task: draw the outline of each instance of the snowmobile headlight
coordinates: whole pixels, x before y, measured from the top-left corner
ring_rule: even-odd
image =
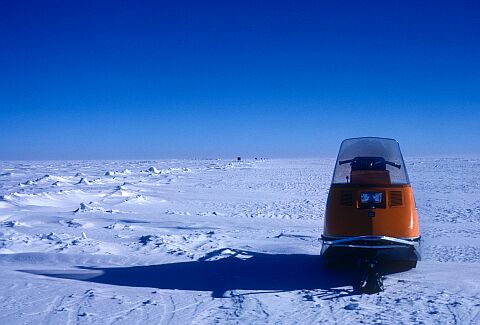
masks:
[[[382,199],[383,193],[381,192],[361,192],[360,197],[360,201],[362,205],[369,205],[374,206],[379,204],[382,203]]]

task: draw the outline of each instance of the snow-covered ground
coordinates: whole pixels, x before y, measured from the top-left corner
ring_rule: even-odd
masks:
[[[414,188],[423,238],[423,259],[415,270],[386,276],[384,292],[372,295],[353,295],[351,272],[331,271],[322,267],[319,257],[324,208],[335,159],[297,160],[251,160],[240,162],[217,160],[17,162],[0,162],[0,324],[92,323],[144,324],[231,323],[254,324],[325,323],[480,323],[480,159],[462,158],[429,159],[407,159],[407,165]]]

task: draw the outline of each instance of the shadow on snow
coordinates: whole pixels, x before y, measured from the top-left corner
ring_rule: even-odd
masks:
[[[171,289],[201,291],[211,291],[213,297],[223,297],[226,292],[232,290],[262,290],[283,291],[320,289],[327,290],[324,295],[348,295],[353,293],[344,289],[340,290],[334,288],[349,286],[354,286],[355,278],[355,268],[331,269],[324,267],[320,255],[290,254],[270,254],[229,249],[221,249],[209,253],[197,261],[184,262],[145,266],[94,268],[83,267],[79,270],[64,271],[22,270],[24,272],[52,277],[78,280],[106,284],[133,287],[148,287],[162,289]]]

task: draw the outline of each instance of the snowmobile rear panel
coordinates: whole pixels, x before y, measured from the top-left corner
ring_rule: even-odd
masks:
[[[355,184],[332,184],[328,198],[324,229],[324,236],[331,237],[354,236],[385,236],[411,239],[419,237],[418,219],[413,196],[411,185],[368,186]],[[367,202],[362,203],[361,197],[363,193],[380,193],[381,201],[373,206]]]

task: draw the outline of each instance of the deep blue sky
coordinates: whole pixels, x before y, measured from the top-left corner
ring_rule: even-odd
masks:
[[[342,138],[371,135],[397,138],[407,155],[480,155],[480,1],[455,0],[449,1],[352,1],[36,1],[0,0],[0,159],[115,159],[231,157],[235,156],[280,157],[335,156]]]

